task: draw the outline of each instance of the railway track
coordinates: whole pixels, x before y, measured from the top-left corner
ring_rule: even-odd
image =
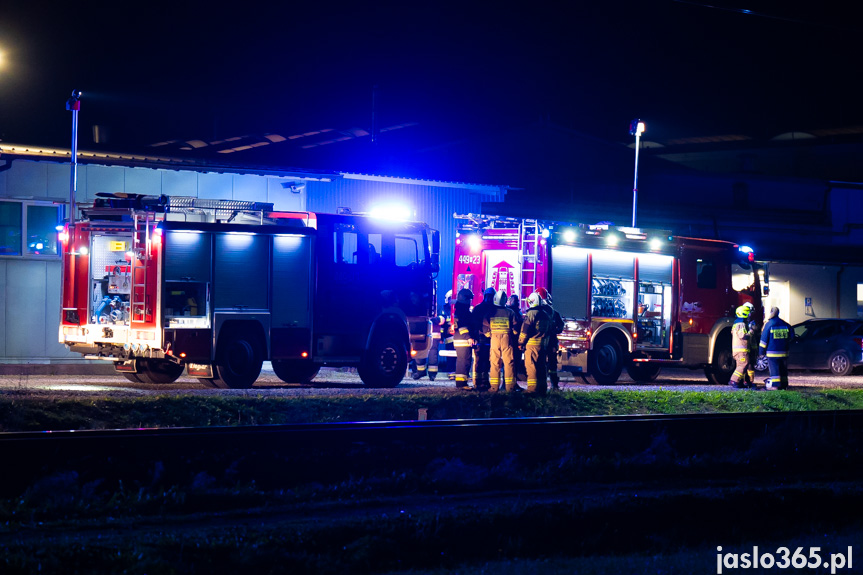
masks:
[[[808,474],[829,472],[834,479],[858,476],[862,464],[858,438],[863,430],[863,411],[844,411],[686,415],[647,415],[429,421],[366,422],[261,426],[0,433],[0,457],[10,465],[0,479],[0,494],[12,497],[43,477],[70,471],[104,480],[143,482],[159,467],[181,482],[201,471],[218,478],[230,473],[233,480],[252,481],[265,488],[288,488],[311,482],[337,482],[352,477],[423,471],[436,461],[455,461],[480,468],[492,468],[514,458],[524,470],[575,460],[606,473],[625,466],[625,473],[704,473],[712,477],[740,474]]]

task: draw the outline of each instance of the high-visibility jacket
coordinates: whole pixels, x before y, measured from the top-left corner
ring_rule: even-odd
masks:
[[[546,346],[549,334],[552,330],[552,318],[544,309],[538,307],[529,309],[524,315],[522,326],[518,341],[519,347],[528,346]]]
[[[751,331],[745,318],[738,318],[734,322],[731,329],[732,339],[732,354],[743,353],[748,353],[749,349],[749,340],[751,335]]]
[[[791,326],[786,322],[777,316],[770,319],[764,326],[761,337],[759,346],[760,352],[770,358],[785,358],[788,354],[788,350],[793,333]]]

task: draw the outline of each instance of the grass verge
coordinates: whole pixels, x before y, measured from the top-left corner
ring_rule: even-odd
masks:
[[[769,393],[710,391],[649,391],[627,390],[570,391],[539,397],[442,392],[434,394],[378,395],[291,398],[266,396],[220,397],[178,396],[159,396],[124,398],[84,398],[78,399],[30,396],[20,392],[6,392],[0,396],[0,432],[24,431],[223,426],[369,421],[416,420],[420,409],[426,409],[428,419],[512,418],[546,416],[806,411],[848,409],[863,409],[863,390],[833,390],[774,391]]]

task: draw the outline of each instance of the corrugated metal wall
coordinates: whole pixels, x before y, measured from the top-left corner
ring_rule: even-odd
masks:
[[[503,193],[495,195],[470,189],[467,185],[463,188],[421,185],[352,179],[341,179],[331,182],[308,182],[307,187],[307,205],[309,211],[333,212],[340,207],[349,207],[355,212],[367,212],[377,205],[397,203],[408,206],[414,212],[416,220],[425,222],[441,232],[441,270],[438,277],[438,306],[442,304],[443,296],[452,284],[454,242],[457,225],[453,214],[480,213],[481,202],[504,201]]]

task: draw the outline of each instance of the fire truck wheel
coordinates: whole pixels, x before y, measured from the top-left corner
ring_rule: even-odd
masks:
[[[620,346],[612,336],[602,336],[598,338],[588,356],[586,380],[590,383],[600,385],[611,385],[617,381],[623,369],[623,356]]]
[[[714,353],[713,363],[709,367],[705,368],[705,375],[710,383],[716,385],[728,385],[736,365],[729,341],[720,345]]]
[[[358,369],[359,376],[367,387],[380,388],[391,388],[397,386],[404,377],[407,369],[407,353],[405,347],[398,338],[385,334],[374,339]]]
[[[289,383],[307,384],[312,381],[319,371],[319,367],[308,361],[286,360],[272,360],[272,365],[274,373],[284,382]]]
[[[263,360],[256,338],[250,333],[243,331],[223,335],[218,345],[216,362],[213,367],[214,378],[208,382],[213,386],[220,388],[243,389],[251,388],[259,376],[262,368]]]
[[[124,372],[123,375],[128,381],[135,383],[144,383],[140,378],[138,374],[134,373],[130,373]]]
[[[626,368],[627,373],[635,382],[652,382],[656,380],[661,370],[661,366],[654,364],[648,364],[639,362],[635,363],[630,362]]]
[[[172,383],[178,379],[182,374],[184,370],[184,366],[165,360],[146,359],[140,361],[141,373],[135,374],[141,382],[151,384],[163,384]]]

